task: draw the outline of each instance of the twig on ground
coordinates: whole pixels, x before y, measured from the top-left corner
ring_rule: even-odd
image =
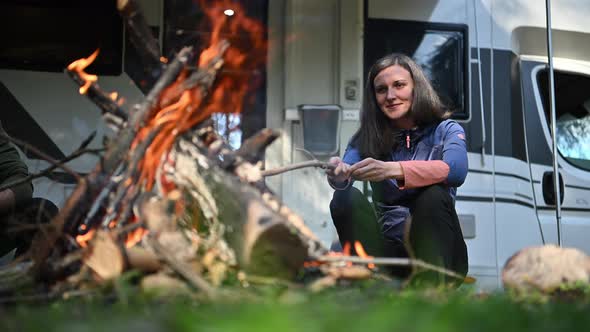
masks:
[[[262,177],[274,176],[275,175],[302,168],[311,167],[317,167],[323,169],[335,169],[335,165],[334,165],[316,160],[307,161],[293,164],[273,169],[265,170],[261,171]]]

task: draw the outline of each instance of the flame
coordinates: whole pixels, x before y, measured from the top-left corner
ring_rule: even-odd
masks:
[[[96,82],[99,78],[95,75],[89,74],[84,71],[88,66],[94,62],[97,57],[99,53],[99,49],[97,49],[87,58],[82,58],[75,61],[68,65],[67,69],[71,71],[76,71],[85,82],[83,86],[79,88],[79,94],[86,94],[87,90],[88,90],[92,83]]]
[[[256,77],[257,70],[266,60],[266,44],[264,27],[260,22],[246,16],[244,9],[232,0],[211,1],[201,0],[200,4],[203,11],[209,19],[205,23],[210,25],[201,29],[205,31],[212,31],[208,46],[200,55],[197,64],[200,68],[205,68],[221,54],[224,40],[228,40],[230,45],[223,55],[224,66],[217,78],[216,83],[206,95],[199,86],[183,91],[183,83],[189,75],[186,71],[179,75],[178,79],[163,92],[158,103],[159,109],[152,111],[146,125],[139,132],[134,142],[133,147],[146,138],[156,128],[160,131],[148,148],[143,159],[138,166],[140,173],[139,182],[148,190],[152,189],[158,167],[171,149],[177,137],[208,118],[215,113],[240,113],[249,94],[261,79]],[[224,12],[229,6],[235,9],[235,15],[229,18]],[[174,189],[173,185],[162,188],[166,193]]]
[[[95,231],[95,229],[90,229],[87,233],[80,235],[76,236],[76,240],[80,246],[84,248],[87,247],[88,241],[89,241],[93,238]]]
[[[139,228],[130,232],[127,236],[125,243],[126,248],[128,248],[132,247],[141,241],[143,237],[149,233],[148,229],[143,228]]]
[[[359,241],[355,241],[354,244],[355,251],[356,251],[359,257],[364,258],[370,259],[374,258],[374,257],[367,254],[362,245]],[[375,268],[375,264],[371,263],[370,262],[367,266],[371,269]]]
[[[184,83],[191,73],[185,69],[174,82],[162,92],[157,104],[148,116],[143,127],[139,130],[132,144],[132,149],[149,137],[152,132],[158,132],[138,165],[139,179],[127,179],[124,185],[138,185],[148,192],[153,187],[158,169],[166,160],[176,138],[205,120],[215,113],[240,113],[245,104],[254,100],[245,100],[262,80],[258,73],[266,60],[267,47],[265,38],[266,33],[262,24],[258,21],[247,17],[243,8],[232,0],[200,0],[201,7],[207,18],[205,25],[201,31],[211,31],[210,37],[196,64],[201,70],[206,68],[223,53],[223,68],[219,71],[215,83],[208,92],[197,86],[186,90]],[[93,82],[98,78],[83,71],[97,58],[98,50],[87,58],[76,60],[68,66],[68,70],[75,70],[86,83],[79,89],[81,94],[86,93]],[[148,230],[144,228],[138,228],[126,236],[124,244],[128,247],[133,246],[147,234]],[[164,178],[160,178],[163,194],[168,193],[175,189],[174,183],[166,182]],[[93,235],[94,229],[84,235],[76,238],[83,247]],[[235,10],[235,14],[230,18],[222,12],[230,7]],[[116,220],[108,224],[109,229],[117,226]],[[111,94],[110,98],[117,102],[118,95]],[[168,59],[162,56],[161,63],[168,63]],[[184,208],[180,203],[175,207],[180,210]],[[229,47],[225,47],[225,41],[229,42]]]

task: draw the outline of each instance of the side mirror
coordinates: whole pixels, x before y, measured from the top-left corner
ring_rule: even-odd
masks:
[[[554,188],[554,180],[553,178],[554,174],[552,171],[548,171],[543,174],[542,183],[542,191],[544,200],[547,205],[556,205],[556,194]],[[564,183],[561,174],[557,174],[559,175],[560,197],[560,203],[563,203],[564,199]]]

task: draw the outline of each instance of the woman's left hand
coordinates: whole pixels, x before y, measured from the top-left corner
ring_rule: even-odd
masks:
[[[397,162],[387,162],[371,158],[367,158],[352,165],[349,171],[355,180],[377,182],[388,179],[404,177],[400,164]]]

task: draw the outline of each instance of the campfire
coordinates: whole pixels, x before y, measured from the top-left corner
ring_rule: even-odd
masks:
[[[76,289],[84,285],[108,282],[129,270],[137,270],[143,274],[142,285],[160,284],[170,280],[182,280],[194,289],[210,297],[217,297],[217,288],[234,270],[241,279],[260,275],[292,279],[304,269],[317,269],[324,275],[311,288],[316,289],[335,284],[338,279],[370,278],[377,271],[375,259],[365,253],[361,243],[345,244],[343,253],[330,253],[306,226],[301,218],[282,203],[265,185],[264,177],[301,167],[331,167],[325,163],[314,161],[277,170],[263,170],[258,156],[279,136],[277,132],[266,128],[245,141],[238,150],[234,150],[216,131],[211,116],[217,113],[240,113],[252,84],[248,73],[265,62],[266,50],[262,24],[248,17],[238,7],[230,21],[223,12],[226,8],[224,1],[215,2],[215,7],[201,1],[212,31],[208,45],[199,53],[191,46],[185,47],[168,60],[159,54],[156,40],[150,33],[140,9],[135,0],[120,0],[117,7],[146,66],[155,66],[161,74],[145,98],[138,104],[126,105],[118,93],[101,91],[98,77],[84,71],[100,54],[99,49],[88,57],[73,61],[65,71],[80,87],[79,92],[94,102],[102,112],[104,120],[116,132],[100,161],[89,175],[82,178],[58,215],[37,237],[23,263],[27,268],[23,270],[30,278],[42,281],[54,290]],[[407,259],[381,260],[382,264],[416,265]],[[351,246],[360,257],[350,257]]]

